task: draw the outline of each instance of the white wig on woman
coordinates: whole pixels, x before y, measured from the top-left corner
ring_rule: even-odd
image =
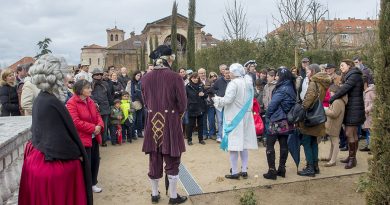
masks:
[[[66,67],[66,61],[62,58],[58,58],[50,54],[47,54],[42,56],[33,64],[29,70],[29,73],[31,77],[31,82],[37,86],[37,87],[43,91],[46,91],[54,95],[63,102],[65,102],[67,94],[66,88],[64,85],[64,75],[63,71]]]
[[[241,77],[245,76],[245,71],[244,67],[240,64],[239,63],[235,63],[231,65],[230,64],[229,70],[232,74],[233,72],[233,75],[237,77]]]

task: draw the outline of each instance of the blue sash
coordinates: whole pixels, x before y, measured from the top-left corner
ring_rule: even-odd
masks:
[[[220,145],[220,148],[224,151],[228,151],[228,136],[238,125],[241,122],[245,115],[247,111],[253,103],[253,91],[252,89],[248,89],[250,90],[249,93],[248,101],[247,101],[239,112],[233,119],[230,124],[226,124],[224,113],[223,114],[223,133],[224,133],[222,141]]]

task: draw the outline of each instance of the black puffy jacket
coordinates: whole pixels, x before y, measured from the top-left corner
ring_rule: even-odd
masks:
[[[0,87],[0,94],[1,112],[1,116],[20,116],[19,104],[17,91],[16,87],[6,84],[6,85]]]
[[[205,98],[207,98],[207,97],[206,93],[203,97],[198,96],[200,92],[204,92],[204,89],[202,84],[196,84],[190,83],[186,85],[187,103],[187,111],[189,116],[199,116],[203,114],[206,110],[206,103]]]
[[[348,95],[348,102],[345,108],[344,123],[347,126],[358,126],[363,124],[365,120],[365,109],[363,96],[364,86],[362,75],[363,75],[361,71],[357,68],[353,68],[348,71],[344,77],[342,86],[340,88],[330,100],[331,104],[335,100],[342,97],[346,94]]]
[[[91,98],[95,101],[94,102],[98,104],[100,113],[102,115],[109,115],[110,113],[110,105],[114,104],[113,103],[112,95],[111,94],[108,88],[108,84],[105,82],[101,80],[94,80],[92,84],[92,94]]]

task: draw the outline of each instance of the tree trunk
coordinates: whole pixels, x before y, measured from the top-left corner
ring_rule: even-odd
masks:
[[[196,9],[195,0],[190,0],[189,3],[189,13],[188,24],[188,28],[187,41],[188,39],[187,48],[187,67],[191,69],[195,69],[195,30],[194,26],[195,22],[195,13]]]
[[[171,33],[171,46],[172,52],[177,55],[179,54],[177,52],[177,5],[176,1],[174,1],[172,11],[172,16]],[[172,66],[172,70],[176,72],[177,70],[177,62],[178,56],[177,57],[177,59],[173,62]]]

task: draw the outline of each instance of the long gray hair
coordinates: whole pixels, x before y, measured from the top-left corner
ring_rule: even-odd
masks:
[[[66,88],[64,84],[64,75],[63,71],[65,71],[66,65],[65,59],[56,57],[50,54],[42,55],[30,68],[29,73],[31,77],[31,82],[37,86],[37,87],[43,91],[46,91],[56,96],[60,101],[65,102],[67,94]]]

